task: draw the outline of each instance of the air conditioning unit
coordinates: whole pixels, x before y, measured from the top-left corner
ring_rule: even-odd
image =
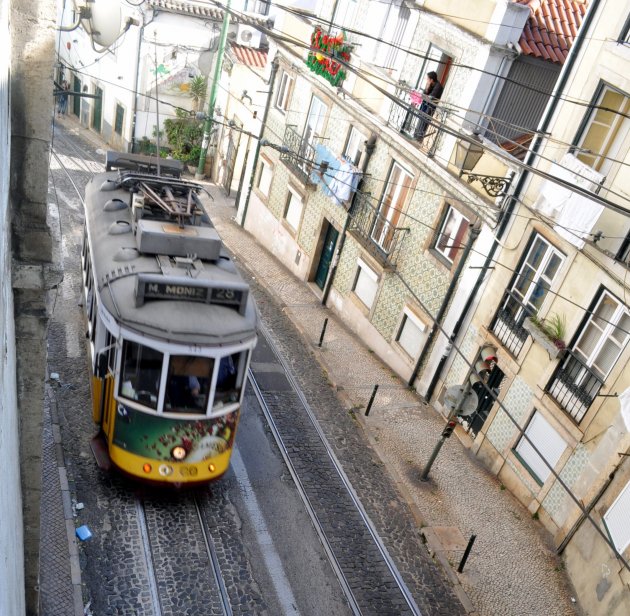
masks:
[[[260,45],[262,33],[254,27],[249,25],[239,24],[236,39],[236,43],[240,45],[254,48],[258,48]]]

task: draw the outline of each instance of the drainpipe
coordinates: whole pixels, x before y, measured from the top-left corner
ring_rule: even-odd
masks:
[[[407,384],[411,387],[414,383],[421,365],[424,360],[427,356],[434,340],[440,329],[439,328],[450,303],[450,301],[457,287],[458,281],[474,242],[480,233],[480,228],[475,225],[470,225],[470,231],[468,239],[460,259],[454,272],[439,310],[434,321],[426,343],[416,362],[410,378]]]
[[[341,254],[347,235],[348,228],[351,221],[351,216],[349,212],[346,217],[342,231],[340,240],[331,266],[331,270],[328,277],[322,297],[321,304],[325,306],[333,284]],[[372,134],[366,143],[366,155],[361,169],[363,176],[367,170],[369,162],[374,152],[377,139],[376,135]],[[353,196],[352,202],[348,211],[352,211],[352,207],[357,194],[361,189],[363,185],[363,180],[362,178]]]
[[[261,122],[260,133],[254,153],[251,173],[247,193],[243,207],[243,212],[241,217],[240,226],[244,228],[249,203],[261,147],[261,141],[265,130],[268,113],[270,108],[273,95],[274,84],[279,65],[278,55],[276,54],[271,64],[271,74],[268,82],[269,88],[268,94]]]
[[[529,173],[525,170],[520,176],[504,210],[502,210],[499,220],[496,238],[481,269],[478,278],[462,312],[450,336],[451,343],[455,341],[482,284],[484,280],[486,272],[490,267],[496,252],[499,246],[499,242],[505,233],[518,198],[522,192]],[[566,61],[562,69],[550,100],[546,108],[538,128],[538,133],[546,133],[559,102],[559,97],[564,88],[575,63],[601,0],[592,0]],[[440,377],[445,364],[452,351],[452,346],[441,358],[428,390],[423,398],[428,402]],[[537,135],[524,161],[526,166],[531,166],[542,144],[542,137]]]

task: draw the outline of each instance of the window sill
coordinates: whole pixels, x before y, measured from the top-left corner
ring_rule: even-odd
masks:
[[[523,324],[523,328],[532,336],[533,340],[546,350],[552,360],[561,359],[566,353],[566,349],[557,347],[531,320],[530,318],[526,318]]]

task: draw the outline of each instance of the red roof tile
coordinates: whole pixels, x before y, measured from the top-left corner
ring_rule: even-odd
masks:
[[[267,51],[252,48],[231,43],[231,48],[237,61],[254,68],[265,68],[267,61]]]
[[[527,6],[530,10],[530,16],[523,30],[519,43],[524,54],[549,60],[555,63],[563,64],[580,27],[588,5],[588,0],[512,0],[515,2]]]

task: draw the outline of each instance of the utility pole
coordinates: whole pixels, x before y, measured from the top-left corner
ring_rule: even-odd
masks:
[[[279,66],[278,56],[276,55],[271,64],[271,72],[268,84],[269,87],[267,99],[261,123],[260,134],[256,146],[252,163],[252,171],[250,177],[248,188],[243,207],[242,213],[240,217],[240,225],[244,227],[251,193],[254,181],[254,177],[261,147],[261,142],[265,128],[267,118],[270,107],[273,94],[274,83]]]
[[[224,18],[220,34],[220,38],[215,65],[214,77],[210,97],[207,116],[205,120],[202,146],[197,170],[195,174],[195,179],[203,179],[206,159],[209,144],[213,121],[214,111],[223,61],[225,46],[230,18],[230,0],[227,0],[224,12]]]

